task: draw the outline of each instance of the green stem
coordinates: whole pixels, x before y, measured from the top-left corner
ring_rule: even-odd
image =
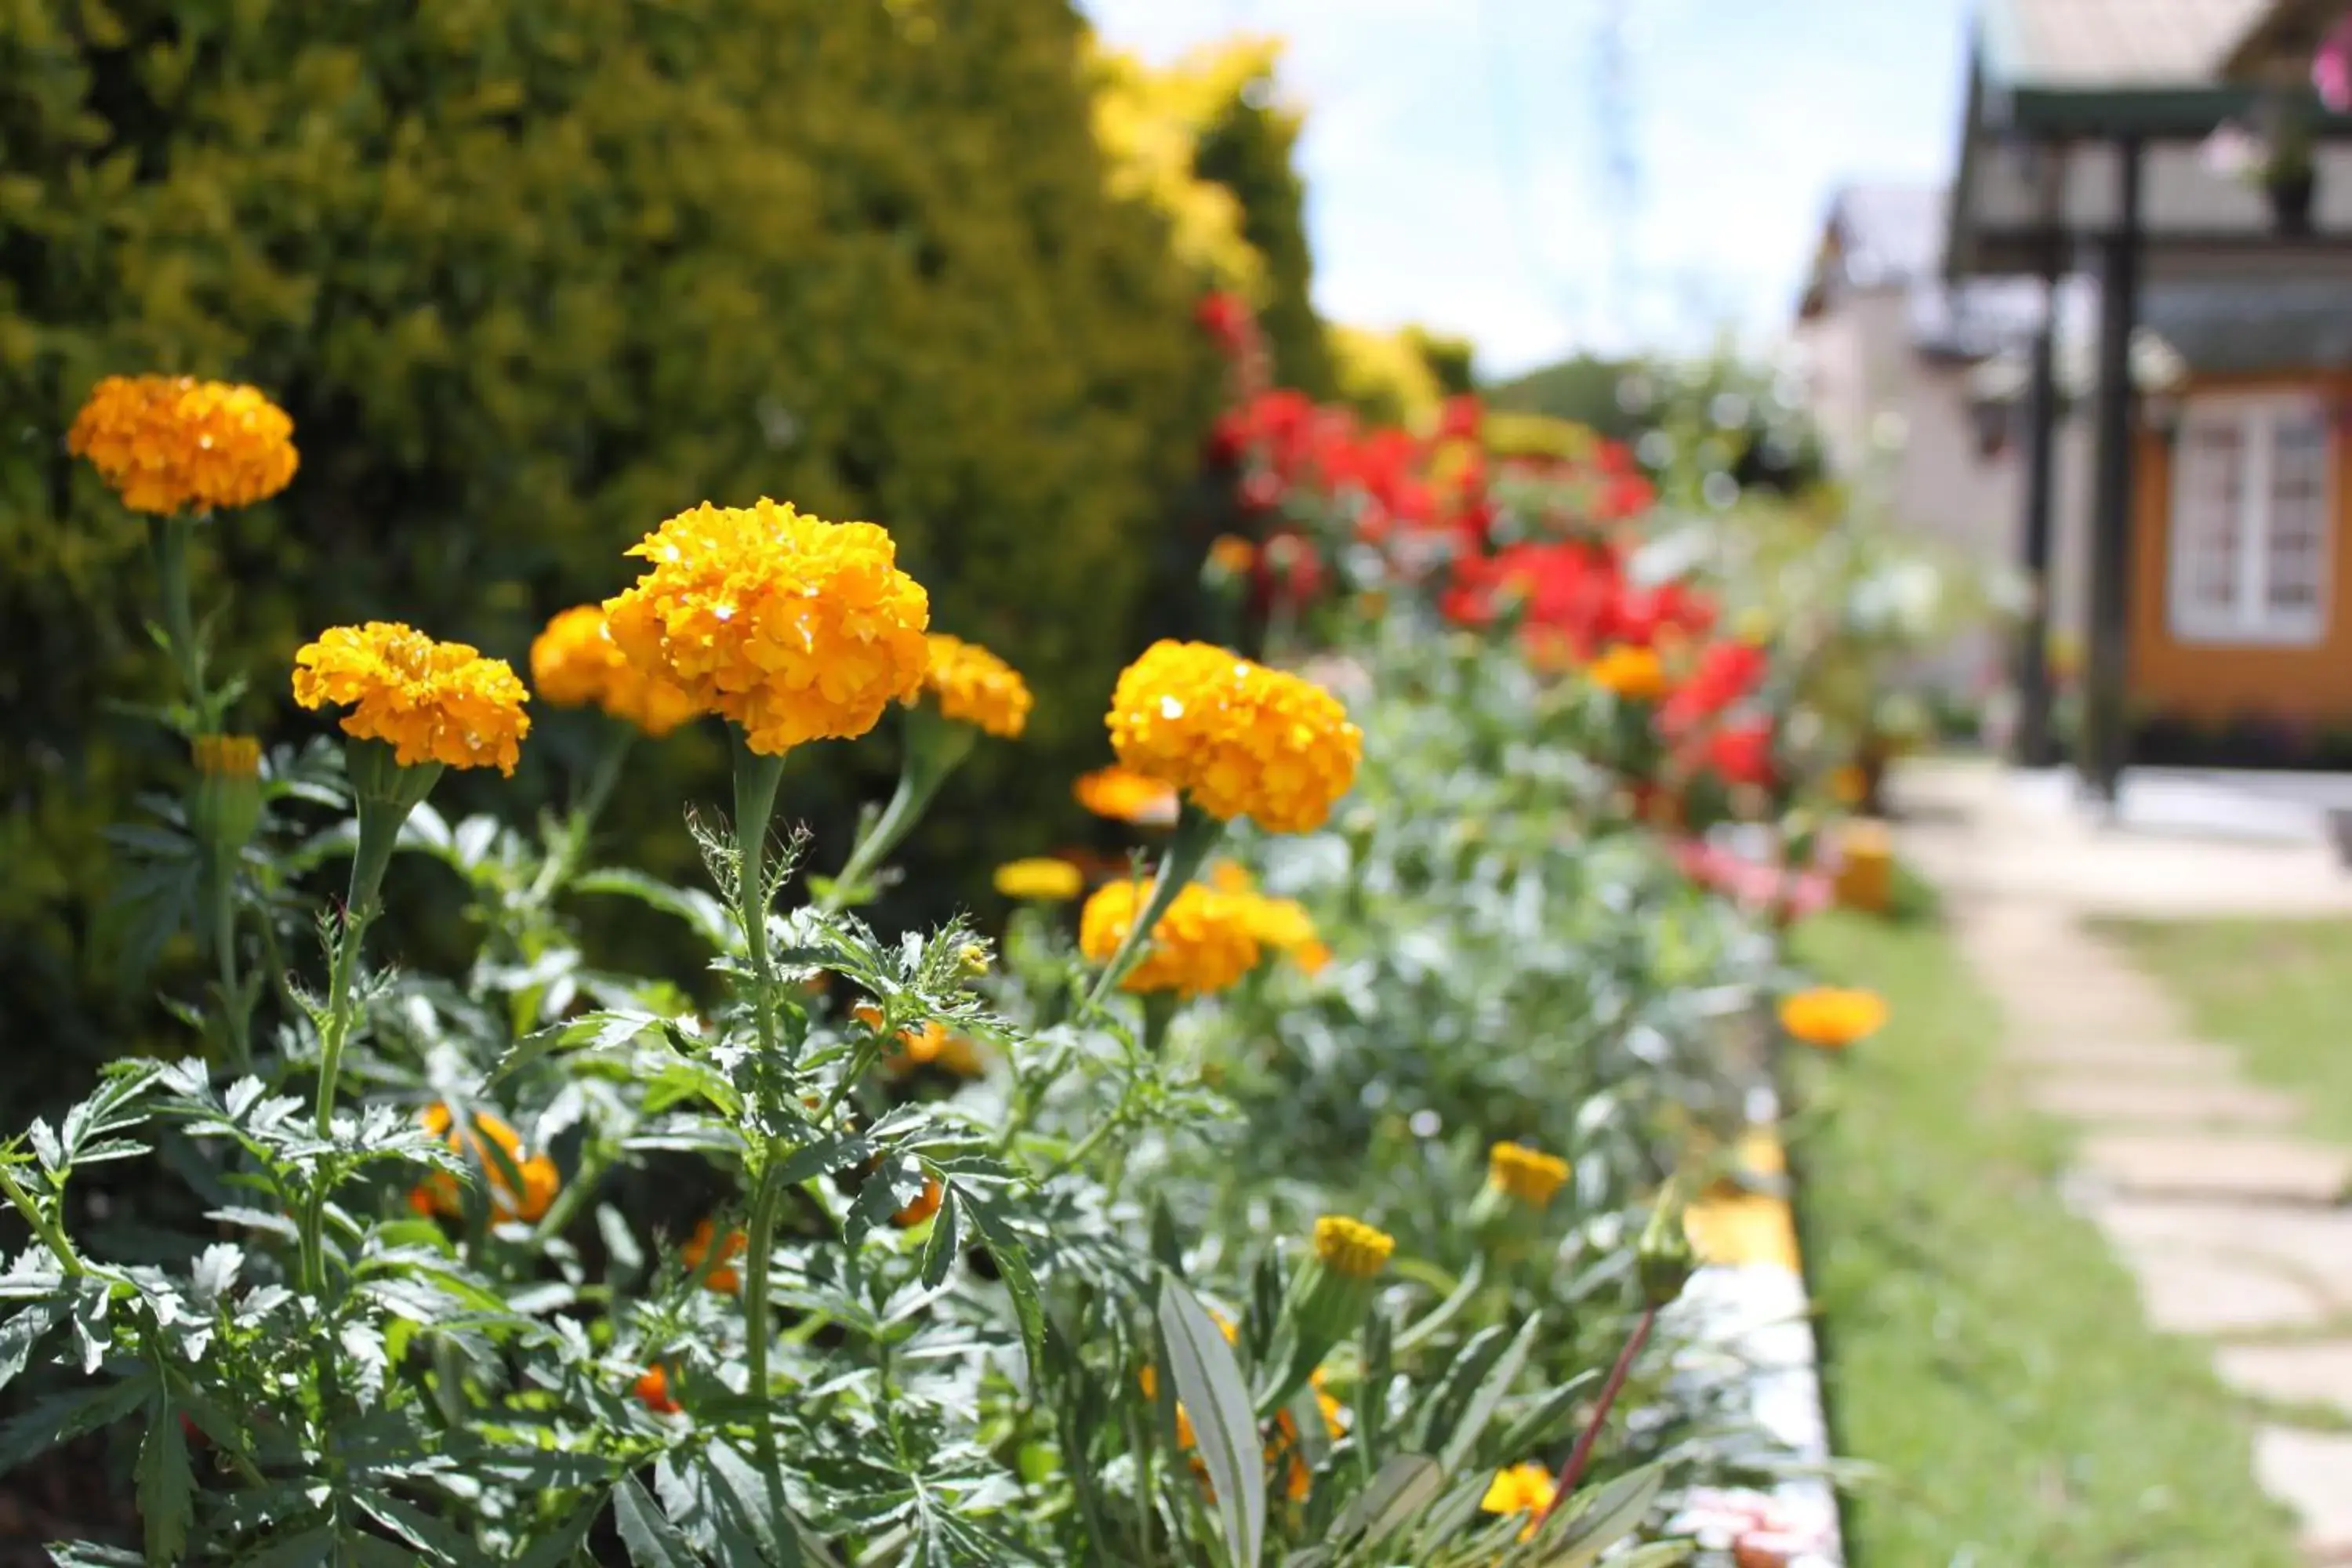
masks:
[[[738,858],[738,910],[752,974],[752,1007],[755,1027],[765,1062],[772,1063],[775,1043],[772,1008],[774,982],[767,939],[766,842],[784,760],[782,755],[762,755],[751,750],[740,731],[735,733],[734,779]]]
[[[1061,1160],[1048,1174],[1048,1180],[1078,1168],[1109,1135],[1123,1124],[1126,1119],[1126,1107],[1123,1102],[1101,1123],[1095,1128],[1081,1142]]]
[[[213,867],[214,932],[222,1000],[236,1068],[241,1074],[250,1068],[252,1058],[250,1038],[251,1003],[243,991],[236,949],[234,868],[216,866]]]
[[[354,1025],[353,982],[367,928],[373,918],[380,883],[410,807],[363,796],[358,802],[359,838],[352,862],[341,936],[331,973],[326,1021],[323,1025],[315,1126],[321,1139],[331,1133],[334,1096],[342,1054]]]
[[[1223,822],[1186,805],[1146,900],[1080,1008],[1081,1019],[1100,1010],[1113,991],[1140,960],[1150,933],[1185,885],[1192,879],[1223,832]]]
[[[0,1188],[34,1233],[58,1260],[62,1270],[67,1276],[79,1276],[87,1271],[61,1225],[43,1213],[37,1202],[21,1187],[11,1172],[0,1166]]]
[[[970,754],[979,732],[970,725],[947,720],[925,703],[906,711],[903,764],[894,794],[878,819],[855,847],[848,861],[834,880],[820,906],[828,914],[838,912],[915,826],[947,777]]]
[[[583,1150],[580,1163],[572,1178],[563,1185],[533,1229],[530,1245],[533,1250],[563,1233],[594,1190],[604,1170],[611,1165],[620,1151],[617,1147],[601,1139],[591,1141]]]
[[[772,1481],[779,1472],[773,1424],[765,1406],[771,1393],[769,1305],[770,1279],[775,1222],[780,1192],[776,1176],[785,1153],[781,1140],[771,1140],[763,1152],[747,1223],[745,1312],[750,1391],[758,1412],[756,1437],[763,1474]]]
[[[635,731],[619,721],[609,721],[607,736],[586,783],[568,814],[562,833],[527,893],[526,903],[534,910],[544,905],[567,881],[586,847],[596,823],[614,790],[635,737]]]
[[[162,521],[158,540],[158,576],[167,649],[194,717],[194,732],[206,732],[217,727],[215,705],[205,685],[203,653],[197,643],[188,577],[188,560],[195,520],[176,512]]]

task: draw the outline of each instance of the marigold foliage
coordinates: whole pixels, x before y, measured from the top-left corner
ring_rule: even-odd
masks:
[[[971,724],[990,735],[1006,739],[1019,738],[1024,728],[1034,699],[1018,671],[989,649],[947,634],[932,633],[927,637],[928,658],[922,689],[937,699],[941,714],[950,721]]]
[[[1091,771],[1073,782],[1073,795],[1081,805],[1096,815],[1114,820],[1145,826],[1166,826],[1176,821],[1180,801],[1174,785],[1129,768],[1116,766]]]
[[[1017,859],[996,867],[992,881],[997,892],[1010,899],[1045,902],[1062,902],[1076,898],[1083,889],[1084,877],[1079,868],[1067,860],[1046,857]]]
[[[1384,1268],[1395,1247],[1393,1237],[1373,1226],[1349,1216],[1325,1215],[1316,1221],[1313,1235],[1314,1252],[1323,1264],[1336,1273],[1356,1279],[1370,1279]]]
[[[510,776],[530,725],[525,689],[504,660],[484,658],[470,645],[438,642],[400,623],[369,622],[359,626],[334,626],[298,652],[292,683],[294,698],[304,707],[351,706],[340,725],[348,735],[391,743],[403,767],[438,763],[461,769],[494,765]]]
[[[1114,748],[1124,764],[1175,784],[1202,809],[1225,821],[1245,815],[1271,832],[1302,832],[1319,827],[1352,783],[1361,755],[1361,734],[1329,692],[1293,674],[1274,670],[1212,645],[1162,640],[1146,651],[1119,678],[1107,721]]]
[[[1491,1147],[1489,1157],[1489,1181],[1499,1190],[1533,1207],[1543,1207],[1564,1184],[1570,1171],[1566,1161],[1515,1142],[1497,1142]]]
[[[532,643],[530,655],[532,683],[541,698],[558,707],[593,706],[654,737],[663,737],[703,711],[687,693],[668,680],[649,674],[626,658],[611,639],[603,606],[586,604],[558,613]]]
[[[254,386],[158,375],[115,376],[98,382],[67,435],[69,451],[88,459],[131,510],[163,514],[246,506],[274,496],[290,482],[299,461],[289,416]]]
[[[1122,989],[1134,993],[1171,991],[1187,997],[1226,990],[1258,964],[1262,952],[1244,900],[1194,882],[1181,889],[1150,932],[1144,957],[1122,981]],[[1107,963],[1124,942],[1150,890],[1148,884],[1124,879],[1106,884],[1090,897],[1080,914],[1080,947],[1089,961]]]
[[[447,1105],[437,1103],[423,1108],[419,1118],[429,1133],[445,1139],[451,1148],[463,1150],[482,1168],[488,1186],[493,1217],[499,1222],[515,1219],[534,1223],[545,1215],[562,1184],[553,1161],[542,1152],[526,1155],[520,1136],[512,1126],[492,1112],[476,1110],[469,1128],[456,1129]],[[412,1194],[413,1207],[455,1219],[464,1215],[463,1200],[456,1176],[437,1171],[427,1175]],[[483,1144],[486,1136],[504,1156],[504,1163],[488,1155]],[[519,1193],[502,1166],[510,1163],[522,1183]]]
[[[928,666],[929,597],[922,587],[898,567],[889,532],[868,522],[833,523],[763,497],[751,508],[699,507],[672,518],[627,552],[651,563],[635,585],[604,604],[610,634],[625,655],[647,674],[671,680],[698,705],[737,723],[753,752],[774,755],[813,740],[856,737],[874,728],[891,700],[909,700],[919,692]]]
[[[1790,1037],[1805,1044],[1828,1050],[1841,1050],[1876,1032],[1888,1019],[1888,1006],[1880,995],[1868,990],[1817,986],[1783,998],[1778,1010],[1781,1025]]]

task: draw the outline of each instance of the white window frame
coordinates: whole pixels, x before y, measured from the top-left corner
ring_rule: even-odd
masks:
[[[2309,393],[2235,393],[2200,395],[2188,401],[2174,441],[2169,471],[2167,591],[2169,630],[2181,643],[2310,647],[2326,639],[2329,619],[2336,512],[2336,445],[2329,403]],[[2309,606],[2283,612],[2269,604],[2275,426],[2287,416],[2315,418],[2322,426],[2321,531],[2313,569],[2317,575]],[[2193,595],[2189,552],[2196,526],[2206,520],[2189,515],[2200,498],[2187,479],[2193,431],[2218,424],[2239,431],[2242,467],[2237,532],[2235,601],[2225,608],[2200,602]]]

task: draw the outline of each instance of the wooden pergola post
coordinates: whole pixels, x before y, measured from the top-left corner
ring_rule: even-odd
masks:
[[[2095,480],[2090,575],[2090,624],[2079,754],[2081,772],[2098,799],[2113,810],[2128,751],[2128,715],[2126,710],[2129,630],[2133,475],[2133,408],[2132,340],[2137,318],[2137,291],[2142,244],[2142,138],[2135,132],[2116,138],[2117,188],[2116,222],[2100,238],[2100,321],[2095,419]]]
[[[2026,422],[2020,563],[2028,597],[2017,633],[2014,677],[2019,703],[2011,759],[2023,767],[2043,767],[2056,761],[2051,729],[2053,694],[2048,658],[2054,492],[2055,437],[2059,402],[2055,374],[2058,290],[2065,258],[2063,243],[2055,232],[2063,154],[2053,147],[2042,153],[2043,214],[2053,230],[2044,248],[2041,271],[2042,314],[2030,348],[2029,379],[2024,406]]]

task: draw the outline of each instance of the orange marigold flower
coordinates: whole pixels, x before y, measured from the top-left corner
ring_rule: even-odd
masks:
[[[977,1045],[967,1037],[951,1032],[935,1019],[900,1032],[896,1045],[886,1054],[885,1066],[896,1075],[905,1075],[922,1066],[934,1065],[960,1078],[973,1079],[983,1075],[986,1067]]]
[[[1021,675],[1001,658],[982,646],[944,634],[931,633],[926,637],[929,658],[922,689],[937,698],[941,715],[950,721],[971,724],[988,734],[1005,739],[1017,738],[1024,731],[1034,700]]]
[[[1370,1279],[1381,1272],[1394,1250],[1394,1238],[1378,1228],[1349,1216],[1326,1215],[1317,1219],[1312,1239],[1317,1257],[1333,1272],[1360,1279]]]
[[[88,459],[131,510],[169,515],[189,508],[203,510],[252,504],[276,494],[289,484],[299,465],[290,417],[254,386],[157,375],[107,376],[93,389],[68,433],[68,450]]]
[[[670,681],[646,673],[625,656],[611,638],[602,605],[583,605],[558,613],[533,642],[530,650],[531,679],[540,696],[558,707],[593,706],[657,739],[667,734],[702,711],[689,696]]]
[[[707,1290],[731,1294],[740,1287],[740,1276],[730,1261],[742,1254],[748,1245],[748,1237],[742,1229],[732,1229],[717,1246],[717,1251],[704,1282]],[[713,1249],[715,1226],[711,1218],[706,1215],[679,1250],[680,1260],[691,1270],[700,1269]]]
[[[1074,783],[1073,792],[1079,804],[1097,816],[1142,826],[1164,826],[1173,823],[1178,816],[1179,795],[1173,785],[1122,766],[1110,766],[1084,774]]]
[[[1123,764],[1177,785],[1199,808],[1224,821],[1245,816],[1271,832],[1303,832],[1321,826],[1334,803],[1351,786],[1361,754],[1361,734],[1334,696],[1300,677],[1262,666],[1212,645],[1161,640],[1121,673],[1106,721],[1113,745]]]
[[[750,509],[699,507],[674,517],[628,552],[652,563],[634,586],[604,605],[613,639],[637,666],[678,686],[698,705],[738,724],[751,752],[774,756],[807,741],[860,736],[874,727],[892,700],[911,700],[920,692],[929,657],[925,639],[929,603],[923,588],[897,566],[894,542],[886,530],[869,522],[832,523],[764,498]]]
[[[1888,1006],[1881,996],[1868,990],[1829,987],[1817,987],[1789,995],[1780,1004],[1779,1016],[1783,1028],[1796,1040],[1827,1050],[1839,1051],[1876,1032],[1888,1019]]]
[[[936,1178],[926,1175],[921,1194],[907,1205],[893,1214],[893,1223],[903,1229],[919,1226],[934,1216],[941,1205],[944,1194],[942,1185]]]
[[[1621,699],[1653,702],[1666,694],[1668,682],[1661,657],[1651,647],[1620,643],[1611,645],[1587,667],[1586,673],[1592,682]]]
[[[1548,1204],[1568,1177],[1570,1170],[1566,1161],[1515,1142],[1497,1142],[1489,1149],[1489,1181],[1494,1187],[1531,1206],[1539,1208]]]
[[[1150,932],[1143,957],[1121,982],[1121,989],[1135,993],[1173,991],[1189,997],[1230,988],[1258,963],[1262,952],[1243,900],[1192,882],[1181,889]],[[1105,884],[1090,897],[1081,912],[1079,940],[1084,956],[1097,963],[1108,963],[1117,952],[1150,893],[1147,884],[1124,879]]]
[[[1244,902],[1244,916],[1254,935],[1263,945],[1284,954],[1311,974],[1328,962],[1329,952],[1320,941],[1313,918],[1297,899],[1273,898],[1254,892],[1234,894]]]
[[[446,1104],[436,1103],[422,1108],[419,1118],[428,1133],[466,1152],[484,1172],[494,1220],[534,1223],[544,1216],[562,1184],[553,1161],[543,1153],[525,1155],[520,1136],[510,1124],[488,1110],[475,1110],[471,1129],[453,1130],[453,1117]],[[412,1194],[411,1205],[420,1213],[432,1212],[452,1218],[462,1217],[465,1209],[456,1177],[443,1171],[429,1173]],[[483,1143],[486,1137],[505,1158],[490,1158]],[[510,1165],[522,1184],[518,1193],[506,1170]]]
[[[658,1414],[676,1414],[680,1407],[669,1390],[666,1371],[658,1364],[646,1370],[634,1382],[633,1391],[636,1397],[650,1409]]]
[[[1209,562],[1220,571],[1229,575],[1239,575],[1252,571],[1257,558],[1257,548],[1248,538],[1234,534],[1225,534],[1218,537],[1211,544],[1208,554]]]
[[[1014,900],[1045,902],[1061,902],[1076,898],[1083,889],[1084,879],[1080,868],[1063,858],[1041,857],[1022,858],[997,866],[993,875],[993,885],[1000,894]]]
[[[362,626],[331,627],[297,653],[292,692],[301,706],[352,705],[340,725],[348,735],[391,743],[402,767],[437,763],[461,768],[495,765],[510,776],[529,725],[526,690],[505,661],[483,657],[470,645],[438,642],[400,623],[370,622]]]

